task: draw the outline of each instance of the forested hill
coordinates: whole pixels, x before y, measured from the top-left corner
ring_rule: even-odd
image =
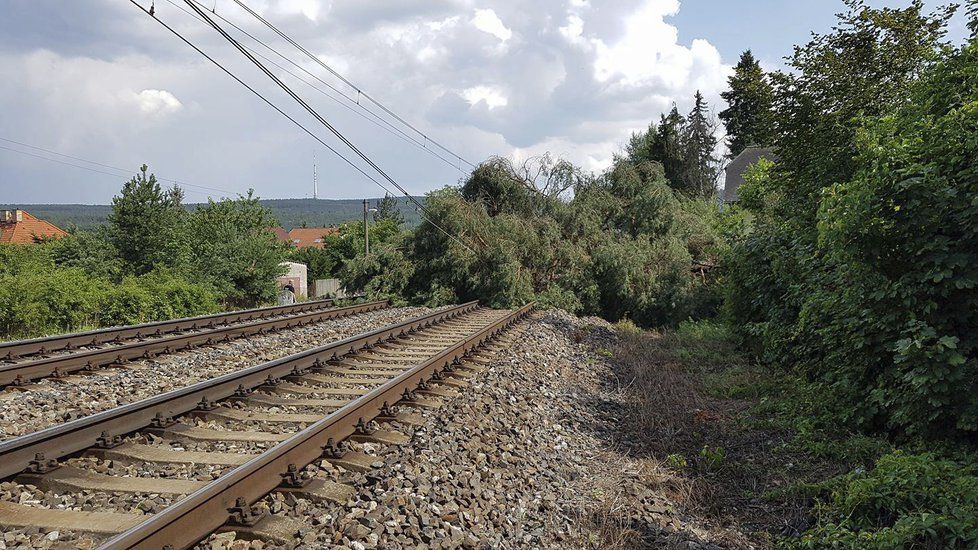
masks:
[[[305,225],[311,227],[332,225],[362,218],[362,199],[305,199],[270,199],[260,201],[262,205],[270,209],[284,228],[289,229]],[[52,204],[1,204],[0,209],[23,209],[38,217],[49,221],[60,227],[67,228],[73,224],[82,229],[88,229],[105,222],[111,209],[109,205]],[[399,199],[399,207],[408,225],[416,225],[420,219],[414,208],[406,204],[406,199]],[[375,206],[380,199],[371,198],[371,205]],[[195,204],[187,204],[188,211],[195,209]]]

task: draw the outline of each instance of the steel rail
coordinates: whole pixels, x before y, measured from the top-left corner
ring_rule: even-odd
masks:
[[[265,383],[321,365],[325,361],[396,338],[476,309],[478,302],[471,302],[407,320],[322,346],[194,384],[189,386],[12,439],[0,443],[0,480],[27,470],[40,454],[46,460],[57,459],[80,451],[99,446],[99,441],[130,433],[152,425],[156,419],[166,419],[195,410],[201,402],[213,402],[244,393]]]
[[[0,360],[14,360],[29,355],[72,349],[83,346],[90,346],[148,336],[160,336],[167,333],[208,328],[221,324],[245,322],[275,316],[306,312],[332,307],[335,301],[330,299],[305,302],[294,304],[243,310],[117,327],[113,327],[81,332],[5,342],[0,342]]]
[[[522,319],[532,311],[534,304],[529,304],[507,315],[476,333],[442,351],[437,355],[335,411],[246,463],[234,469],[208,485],[150,517],[145,521],[107,541],[101,548],[108,550],[134,549],[185,548],[189,547],[224,525],[231,516],[230,509],[244,502],[249,506],[281,485],[284,473],[297,468],[301,469],[323,457],[323,450],[329,443],[342,441],[354,433],[356,425],[377,417],[386,405],[396,403],[405,390],[411,391],[421,382],[446,369],[505,329]]]
[[[53,376],[57,377],[74,372],[93,369],[103,366],[168,353],[202,344],[206,345],[251,335],[319,322],[324,320],[377,310],[387,307],[387,302],[379,301],[338,308],[316,310],[311,312],[226,326],[202,331],[168,336],[147,340],[137,340],[120,345],[19,362],[0,366],[0,385],[23,385],[35,379]]]

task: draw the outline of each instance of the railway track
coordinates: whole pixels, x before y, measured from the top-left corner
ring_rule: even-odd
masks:
[[[320,322],[326,320],[381,309],[387,306],[386,302],[370,302],[334,309],[332,300],[319,301],[153,323],[4,343],[0,345],[0,386],[21,386],[45,377],[60,377],[80,371],[90,371],[104,366],[123,363],[138,358],[148,358],[198,346],[224,342],[243,337]]]
[[[146,518],[117,503],[105,511],[51,509],[0,501],[0,527],[28,527],[101,534],[104,548],[187,548],[219,529],[245,531],[256,537],[282,540],[296,529],[295,520],[266,514],[254,504],[273,491],[284,491],[315,500],[345,501],[353,488],[312,476],[304,469],[323,458],[351,470],[370,470],[373,457],[342,449],[344,439],[395,444],[408,440],[402,433],[375,429],[377,422],[411,423],[411,415],[396,412],[396,404],[418,407],[435,406],[438,398],[450,396],[464,374],[467,356],[530,312],[532,305],[513,311],[482,310],[473,302],[402,322],[15,439],[0,444],[0,477],[70,495],[83,492],[133,496],[120,499],[132,507],[147,494],[162,495],[161,510]],[[150,465],[158,475],[137,478],[126,465]],[[203,467],[214,478],[208,482],[193,477]]]

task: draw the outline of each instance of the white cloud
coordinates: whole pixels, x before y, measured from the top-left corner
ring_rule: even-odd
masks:
[[[270,0],[261,3],[255,7],[256,11],[290,15],[297,14],[303,16],[311,21],[315,21],[326,11],[328,11],[328,4],[325,5],[321,0]],[[237,7],[232,4],[228,4],[226,12],[233,12]]]
[[[182,103],[171,93],[165,90],[147,89],[133,94],[141,112],[147,115],[160,116],[177,112],[183,107]]]
[[[629,0],[617,2],[577,0],[431,0],[356,0],[256,0],[249,4],[367,92],[429,135],[475,163],[492,155],[553,153],[590,169],[603,169],[635,129],[643,129],[676,101],[681,112],[689,112],[693,93],[700,88],[716,112],[730,68],[707,40],[680,41],[668,17],[679,8],[677,0]],[[323,192],[332,197],[360,197],[380,191],[144,15],[120,9],[114,0],[93,0],[82,3],[38,3],[37,10],[10,10],[36,23],[10,25],[32,31],[0,33],[0,104],[4,105],[0,133],[86,158],[134,168],[145,162],[171,178],[242,191],[253,185],[261,196],[282,197],[310,195],[312,155],[316,151]],[[461,174],[407,142],[414,134],[391,136],[370,113],[355,117],[356,104],[342,106],[285,75],[302,96],[409,190],[418,193],[457,181]],[[157,1],[158,16],[179,26],[180,30],[290,112],[302,113],[210,30]],[[107,201],[119,183],[108,177],[109,195],[85,172],[76,172],[58,196],[76,202]],[[295,51],[246,15],[229,0],[218,0],[218,11],[283,51]],[[30,40],[51,17],[73,21],[80,31],[43,38],[43,50]],[[0,195],[27,202],[27,186],[14,186],[6,157],[0,157]],[[23,181],[60,181],[58,166],[49,170],[24,161]],[[317,75],[356,99],[357,94],[309,60],[293,57]]]
[[[690,77],[690,71],[699,56],[720,57],[714,48],[705,42],[692,48],[687,48],[678,43],[678,30],[664,21],[664,17],[678,13],[679,5],[678,0],[646,0],[640,8],[626,18],[624,35],[611,45],[600,39],[593,39],[597,54],[594,64],[595,77],[602,82],[618,77],[624,85],[632,85],[660,83],[670,88],[680,88]]]
[[[558,29],[561,35],[571,43],[579,44],[583,42],[583,31],[584,21],[580,16],[572,14],[568,16],[566,25]]]
[[[508,105],[508,99],[501,91],[495,88],[487,86],[476,86],[463,90],[462,95],[470,104],[475,105],[483,101],[490,110],[498,107],[502,107]]]
[[[504,42],[508,41],[512,36],[512,31],[506,26],[493,9],[476,9],[472,22],[477,29],[495,36],[499,39]]]

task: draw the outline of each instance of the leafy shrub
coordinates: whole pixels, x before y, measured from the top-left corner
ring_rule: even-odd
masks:
[[[370,256],[357,256],[346,262],[340,274],[341,279],[347,288],[355,288],[363,291],[372,299],[384,299],[402,303],[405,288],[414,271],[414,267],[397,247],[390,245],[386,245],[373,250]]]
[[[4,272],[0,274],[0,334],[12,338],[73,331],[102,326],[129,324],[205,314],[219,310],[215,294],[208,286],[189,282],[176,274],[157,271],[138,277],[128,277],[117,283],[90,275],[76,267],[61,267],[54,265],[50,248],[54,244],[39,246],[1,245],[0,255],[6,259]]]
[[[164,272],[153,272],[140,277],[127,277],[121,284],[111,286],[105,293],[105,297],[99,311],[101,325],[124,325],[201,315],[217,311],[219,307],[214,293],[205,286],[191,283],[172,274]]]
[[[956,51],[939,44],[948,14],[923,15],[919,1],[904,10],[876,10],[852,1],[853,11],[833,33],[797,50],[792,62],[797,74],[778,75],[779,163],[760,167],[742,189],[743,204],[754,214],[755,231],[738,244],[726,267],[730,286],[725,307],[744,339],[766,361],[791,365],[832,394],[840,405],[838,414],[855,426],[907,435],[964,436],[978,432],[978,336],[972,328],[978,324],[978,146],[978,47],[974,41]]]
[[[104,294],[104,286],[77,269],[48,269],[40,271],[23,271],[15,275],[0,275],[0,331],[11,336],[29,336],[48,333],[73,331],[96,325],[98,321],[98,309]]]
[[[807,547],[909,548],[914,547],[937,548],[963,548],[978,545],[978,477],[973,463],[966,465],[930,454],[905,454],[899,451],[881,457],[871,472],[862,471],[842,476],[832,483],[831,496],[817,507],[817,526],[803,536],[800,545]]]
[[[495,159],[479,167],[459,190],[448,188],[430,193],[426,199],[432,223],[423,223],[405,242],[405,256],[416,268],[406,288],[406,295],[433,305],[451,297],[463,301],[478,299],[493,307],[514,307],[533,300],[546,307],[559,307],[575,313],[600,315],[612,321],[629,318],[644,326],[674,324],[691,316],[706,316],[716,310],[719,299],[714,276],[693,276],[691,265],[694,259],[712,265],[726,245],[719,233],[721,213],[711,201],[678,198],[665,181],[661,164],[620,159],[611,170],[599,177],[584,176],[567,163],[545,164],[547,182],[542,188],[558,190],[552,194],[533,190],[519,172],[505,161]],[[559,190],[574,188],[573,199],[560,198]],[[460,235],[468,246],[445,234]]]

